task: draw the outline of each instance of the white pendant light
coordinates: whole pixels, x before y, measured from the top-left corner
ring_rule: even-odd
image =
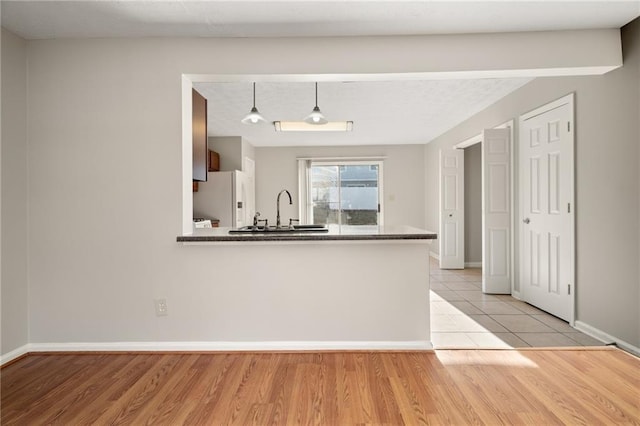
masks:
[[[260,122],[264,122],[266,121],[262,115],[259,112],[255,105],[255,81],[253,84],[253,106],[249,114],[244,118],[240,121],[244,124],[256,124]]]
[[[317,88],[318,84],[316,81],[315,86],[315,106],[312,111],[303,121],[310,124],[317,125],[325,124],[328,122],[320,110],[318,106],[317,97],[318,88]]]

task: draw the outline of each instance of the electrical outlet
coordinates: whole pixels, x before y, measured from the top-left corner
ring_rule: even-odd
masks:
[[[167,316],[168,314],[168,310],[167,303],[166,299],[155,299],[155,306],[156,316]]]

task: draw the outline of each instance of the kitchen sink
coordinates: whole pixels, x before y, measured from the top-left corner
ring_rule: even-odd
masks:
[[[297,233],[320,232],[328,232],[326,225],[318,225],[313,224],[309,225],[298,225],[277,227],[275,226],[246,226],[230,230],[229,233],[233,234],[234,233]]]
[[[301,231],[324,231],[328,230],[326,226],[326,225],[313,224],[310,224],[306,225],[294,225],[292,226],[294,230]]]

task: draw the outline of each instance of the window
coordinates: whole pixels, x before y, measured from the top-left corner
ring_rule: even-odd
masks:
[[[382,160],[326,160],[300,159],[299,164],[300,177],[299,182],[301,200],[306,200],[301,206],[300,218],[304,218],[306,223],[325,224],[334,224],[340,226],[376,226],[382,224]]]

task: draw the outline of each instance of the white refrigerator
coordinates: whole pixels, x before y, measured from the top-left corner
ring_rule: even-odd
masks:
[[[200,182],[198,191],[193,193],[193,218],[218,219],[220,227],[240,227],[252,224],[255,211],[255,179],[244,172],[236,170],[224,172],[208,172],[207,182]]]

